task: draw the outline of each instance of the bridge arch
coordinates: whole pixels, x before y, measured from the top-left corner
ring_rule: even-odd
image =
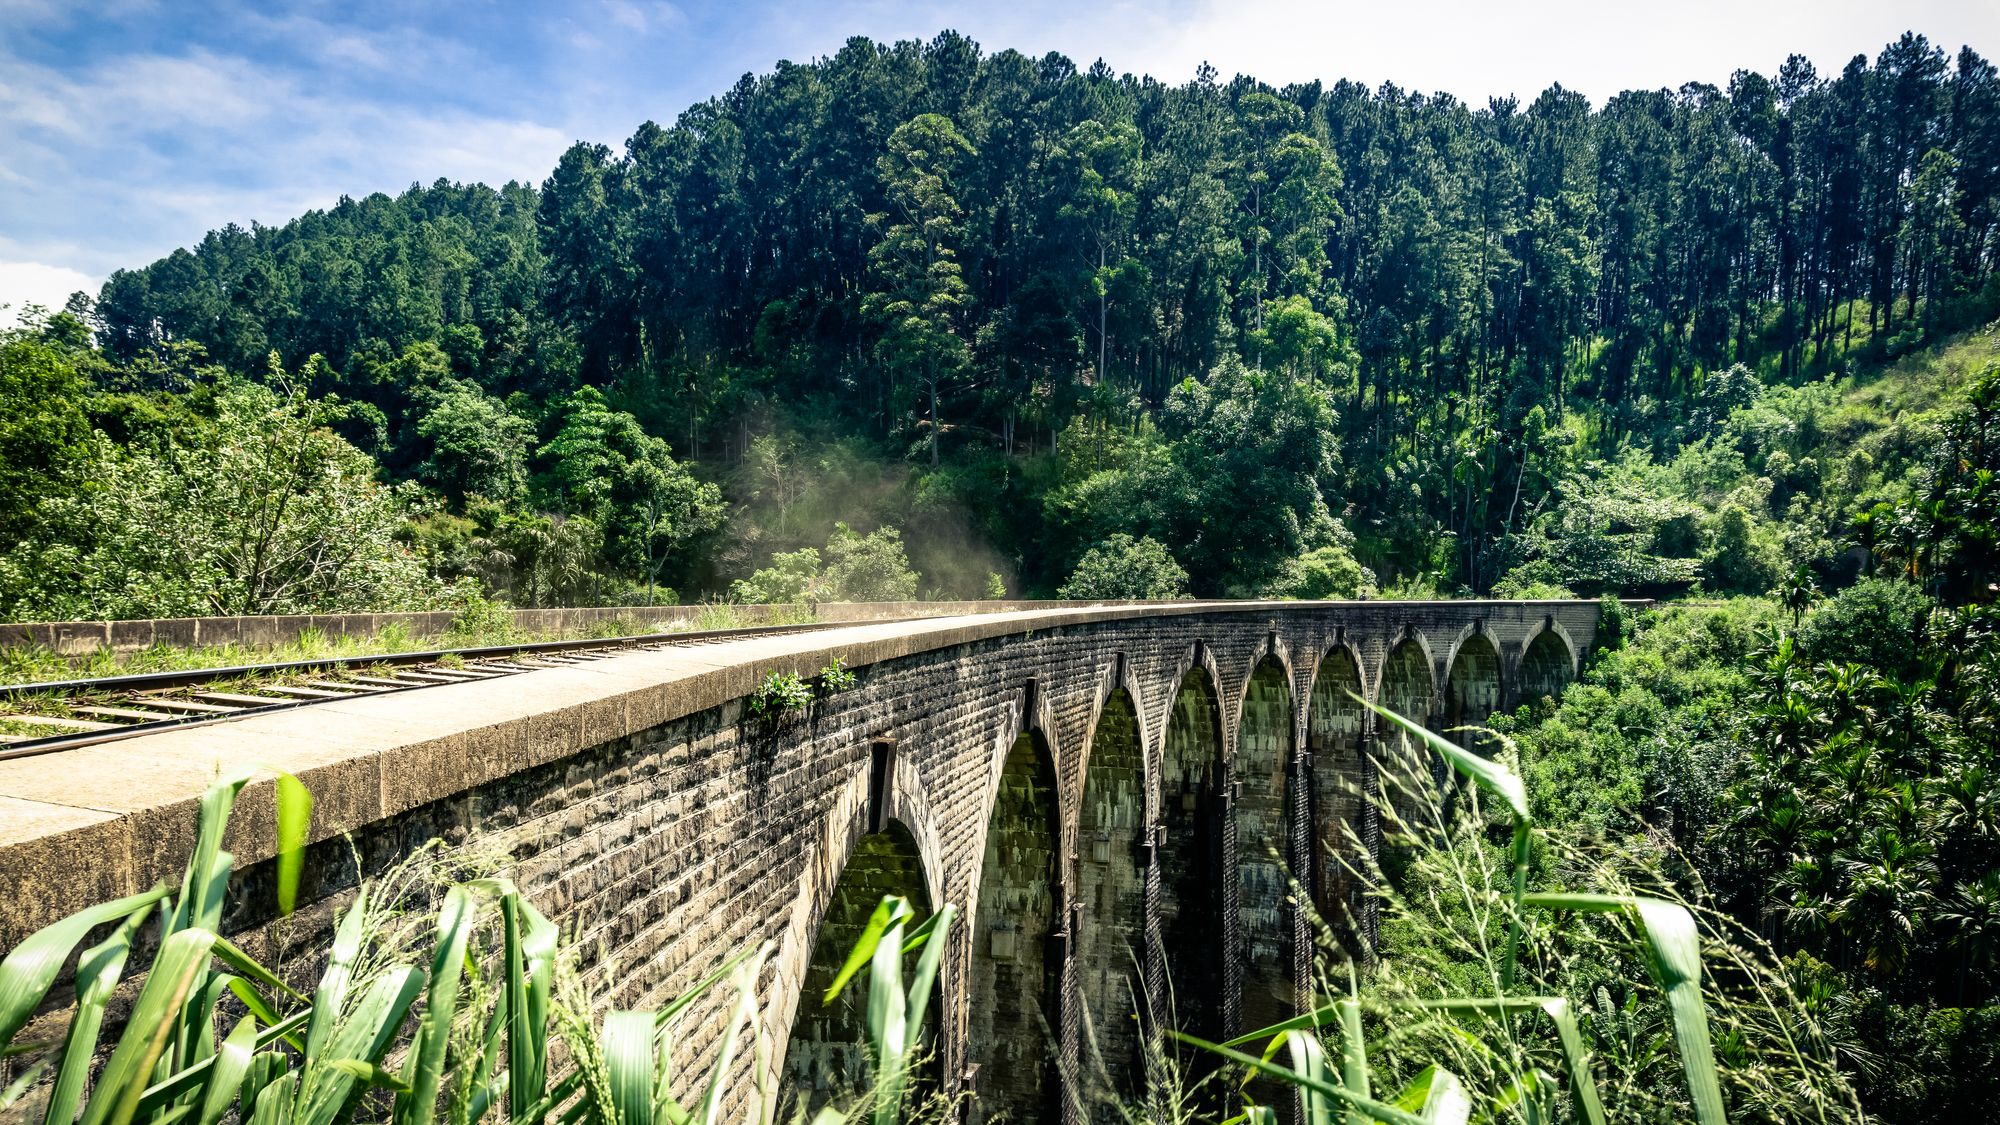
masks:
[[[1061,1033],[1062,952],[1054,937],[1063,930],[1064,888],[1061,858],[1062,822],[1060,784],[1054,755],[1041,727],[1030,727],[1014,735],[996,773],[974,915],[968,995],[967,1058],[974,1066],[975,1122],[1002,1116],[1011,1121],[1060,1120],[1060,1095],[1057,1040]]]
[[[1561,624],[1550,617],[1538,624],[1524,643],[1515,677],[1516,693],[1521,703],[1533,703],[1545,697],[1554,698],[1576,677],[1579,657],[1578,647]]]
[[[1239,704],[1234,752],[1229,765],[1234,798],[1230,817],[1235,846],[1241,1004],[1239,1018],[1244,1028],[1262,1027],[1297,1014],[1296,913],[1289,905],[1288,866],[1294,857],[1293,764],[1296,758],[1292,673],[1284,653],[1271,645],[1252,667]]]
[[[1442,708],[1442,726],[1448,731],[1463,726],[1483,724],[1490,715],[1501,708],[1503,697],[1503,666],[1499,651],[1491,636],[1482,629],[1469,626],[1469,631],[1455,645],[1449,662]],[[1483,739],[1473,732],[1462,731],[1449,736],[1467,748],[1478,749]]]
[[[1428,643],[1420,632],[1409,630],[1384,655],[1376,683],[1376,704],[1420,725],[1429,723],[1438,710],[1434,660]],[[1416,812],[1415,794],[1407,791],[1410,782],[1431,771],[1430,755],[1412,735],[1393,724],[1378,720],[1376,724],[1381,761],[1387,766],[1385,786],[1393,789],[1391,797],[1398,811],[1407,816]]]
[[[1230,941],[1224,880],[1230,876],[1226,846],[1228,803],[1225,793],[1224,721],[1215,662],[1204,648],[1181,670],[1166,720],[1161,757],[1156,943],[1154,960],[1166,995],[1154,998],[1163,1006],[1160,1015],[1189,1033],[1218,1041],[1228,1035],[1226,948]],[[1182,1056],[1196,1068],[1192,1078],[1213,1068],[1205,1052]]]
[[[1100,1074],[1113,1085],[1108,1095],[1124,1097],[1138,1090],[1144,1075],[1138,1020],[1145,1004],[1145,984],[1139,969],[1145,948],[1146,874],[1140,858],[1147,825],[1148,758],[1136,686],[1114,669],[1111,688],[1097,706],[1085,746],[1074,858],[1076,924],[1073,928],[1075,990],[1086,1055],[1096,1056],[1080,1070],[1092,1082]]]
[[[1308,700],[1307,733],[1310,833],[1308,839],[1312,895],[1321,919],[1342,933],[1360,905],[1356,898],[1359,890],[1342,859],[1353,862],[1349,828],[1357,835],[1363,832],[1368,764],[1363,753],[1371,715],[1353,696],[1368,697],[1359,650],[1343,639],[1327,650],[1315,670]]]
[[[868,1053],[867,990],[865,982],[855,982],[830,1005],[821,1000],[885,893],[908,897],[920,921],[935,909],[933,870],[917,833],[903,819],[887,817],[878,831],[867,831],[865,796],[851,808],[847,831],[833,836],[843,846],[829,854],[839,856],[835,878],[824,890],[808,929],[814,936],[793,1005],[780,1073],[782,1084],[810,1114],[831,1102],[859,1096],[868,1088],[871,1065]]]

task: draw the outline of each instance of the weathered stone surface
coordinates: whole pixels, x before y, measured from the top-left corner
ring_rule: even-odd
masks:
[[[239,858],[228,923],[246,944],[270,943],[271,771],[297,772],[320,799],[302,894],[311,904],[282,940],[306,943],[360,879],[428,841],[508,853],[513,877],[542,908],[573,928],[603,1003],[661,1005],[738,949],[774,942],[765,1025],[779,1044],[799,1025],[810,1052],[773,1068],[838,1067],[853,1029],[819,1008],[812,967],[838,959],[842,920],[891,884],[961,911],[935,1002],[940,1080],[1031,1099],[1050,1047],[1077,1074],[1083,1006],[1126,1082],[1137,1080],[1135,1003],[1191,1026],[1219,1035],[1282,1005],[1307,952],[1299,913],[1285,905],[1277,854],[1296,866],[1356,818],[1372,719],[1344,695],[1354,689],[1418,718],[1440,723],[1447,697],[1467,712],[1559,687],[1596,631],[1594,603],[1369,602],[1071,606],[852,627],[629,654],[493,680],[346,700],[0,764],[0,947],[85,904],[175,875],[191,848],[195,801],[220,771],[254,771],[225,845]],[[775,722],[748,719],[742,700],[771,669],[812,674],[838,656],[858,674],[858,686]],[[699,1074],[726,1013],[719,993],[692,1007],[675,1042],[677,1074]],[[1324,868],[1301,875],[1322,907],[1351,899],[1351,891]],[[870,745],[894,743],[885,769]],[[1059,1043],[1031,1041],[1046,1024]]]
[[[0,647],[41,647],[71,655],[85,655],[105,648],[126,653],[158,645],[179,647],[237,645],[266,648],[293,642],[308,630],[327,636],[373,637],[394,626],[417,642],[441,638],[453,627],[453,613],[419,612],[124,620],[112,622],[37,622],[0,624]],[[620,627],[639,631],[694,627],[712,607],[679,605],[511,610],[514,628],[529,635],[544,636]],[[833,622],[891,620],[1072,606],[1074,602],[1002,601],[823,603],[817,607],[819,620]],[[731,607],[736,616],[752,625],[800,610],[797,606],[752,605]]]

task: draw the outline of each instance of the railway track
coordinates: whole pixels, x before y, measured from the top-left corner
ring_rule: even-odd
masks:
[[[376,656],[298,661],[0,686],[0,760],[86,747],[165,730],[233,721],[249,716],[346,699],[517,675],[537,669],[587,663],[627,652],[712,644],[747,637],[818,631],[855,623],[826,622],[633,635],[621,637],[421,651]]]

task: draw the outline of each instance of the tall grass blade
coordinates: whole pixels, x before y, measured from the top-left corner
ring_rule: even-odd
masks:
[[[1544,998],[1543,1007],[1557,1031],[1571,1079],[1573,1094],[1589,1125],[1605,1125],[1606,1115],[1591,1069],[1590,1057],[1584,1046],[1574,1012],[1568,1000],[1560,997]]]
[[[616,1122],[604,1125],[652,1125],[656,1079],[654,1040],[657,1015],[651,1011],[612,1011],[605,1016],[600,1034],[603,1056]]]
[[[139,1116],[146,1117],[206,1082],[210,1071],[216,1062],[212,1056],[150,1086],[140,1102]],[[259,1051],[277,1041],[296,1042],[295,1030],[304,1025],[309,1012],[301,1011],[277,1023],[264,1026],[256,1035],[255,1047]],[[273,1053],[253,1056],[252,1077],[244,1079],[245,1088],[250,1087],[260,1060],[277,1059],[282,1062],[283,1056]],[[246,1106],[253,1099],[245,1098]],[[260,1021],[265,1017],[258,1015]]]
[[[1371,1096],[1369,1073],[1359,1002],[1351,998],[1338,1001],[1334,1005],[1340,1025],[1342,1053],[1342,1086],[1351,1093],[1365,1098]],[[1348,1125],[1359,1125],[1366,1120],[1359,1109],[1350,1109],[1347,1115]]]
[[[219,886],[215,877],[219,861],[228,862],[220,846],[235,800],[252,775],[248,772],[240,772],[211,784],[201,799],[198,816],[196,846],[185,871],[178,908],[169,923],[169,933],[191,926],[218,932],[223,898],[227,882],[226,870]]]
[[[1434,1125],[1464,1125],[1470,1118],[1470,1100],[1460,1080],[1450,1071],[1432,1064],[1427,1067],[1399,1092],[1393,1104],[1401,1111],[1415,1114],[1420,1121]]]
[[[1433,1125],[1466,1125],[1471,1115],[1471,1099],[1463,1084],[1452,1071],[1432,1065],[1418,1079],[1424,1084],[1420,1115],[1422,1120]]]
[[[313,802],[310,792],[298,778],[287,772],[279,771],[274,791],[276,796],[277,904],[280,916],[290,916],[296,906],[298,888],[303,868],[304,850],[309,831]]]
[[[258,1026],[254,1017],[247,1016],[240,1020],[211,1059],[211,1064],[195,1125],[217,1125],[236,1101],[256,1050]]]
[[[896,1125],[900,1115],[909,1043],[908,1008],[902,985],[902,922],[911,912],[906,900],[886,896],[873,918],[888,920],[884,929],[876,930],[873,919],[863,937],[864,943],[872,931],[875,938],[870,954],[870,974],[867,1015],[876,1071],[873,1113],[874,1125]],[[828,992],[829,1000],[842,983],[838,978]],[[861,954],[858,946],[848,964]]]
[[[260,1052],[252,1057],[250,1067],[241,1085],[240,1104],[240,1116],[246,1118],[253,1114],[262,1091],[290,1071],[289,1060],[280,1052]]]
[[[192,1003],[184,1004],[181,1018],[182,1038],[175,1050],[167,1057],[160,1060],[153,1077],[156,1082],[178,1071],[211,1059],[220,1045],[215,1023],[215,1012],[222,995],[233,985],[240,983],[240,979],[229,974],[210,972]]]
[[[374,981],[328,1040],[323,1050],[306,1057],[297,1092],[298,1109],[292,1125],[333,1125],[354,1090],[356,1076],[327,1064],[336,1059],[381,1060],[393,1042],[408,1012],[423,989],[426,980],[421,972],[409,966],[396,966]]]
[[[663,1027],[674,1017],[693,1003],[719,982],[730,977],[738,966],[759,953],[755,947],[743,951],[729,958],[708,976],[670,1003],[658,1013],[659,1024]]]
[[[847,959],[824,994],[823,1003],[831,1004],[862,966],[870,964],[883,937],[892,926],[900,927],[901,923],[914,916],[914,912],[906,900],[893,896],[885,896],[873,913]],[[903,939],[899,936],[895,944],[900,947]]]
[[[1472,752],[1389,709],[1377,705],[1350,692],[1350,697],[1413,736],[1444,757],[1455,770],[1504,801],[1518,821],[1532,823],[1524,782],[1516,773],[1500,763]]]
[[[400,1075],[378,1063],[363,1060],[342,1058],[330,1060],[324,1065],[353,1077],[364,1086],[394,1091],[399,1093],[408,1092],[410,1088]]]
[[[1699,933],[1692,914],[1682,905],[1650,897],[1575,893],[1542,893],[1525,896],[1526,905],[1547,909],[1626,913],[1637,918],[1646,937],[1649,965],[1667,999],[1698,1125],[1722,1125],[1726,1122],[1701,986],[1701,958]]]
[[[946,904],[926,923],[932,928],[925,943],[909,987],[907,1026],[913,1029],[920,1028],[924,1019],[947,942],[949,928],[957,910],[953,904]]]
[[[216,938],[213,956],[231,968],[275,991],[281,992],[302,1003],[307,1002],[308,998],[285,982],[227,939]]]
[[[423,1016],[404,1071],[410,1090],[398,1098],[394,1120],[397,1125],[432,1125],[453,1021],[457,1012],[468,942],[476,919],[477,902],[473,888],[463,885],[448,889],[439,917],[437,941]]]
[[[1357,1094],[1330,1082],[1310,1078],[1291,1069],[1222,1045],[1167,1028],[1170,1037],[1216,1054],[1238,1064],[1334,1099],[1359,1111],[1368,1119],[1393,1125],[1425,1125],[1424,1119],[1406,1109]]]
[[[254,1107],[247,1125],[286,1125],[293,1120],[293,1113],[299,1082],[290,1073],[280,1073],[261,1089],[255,1100]]]
[[[68,1125],[74,1119],[93,1058],[107,1003],[115,991],[130,952],[132,938],[148,912],[144,907],[130,913],[105,941],[85,952],[79,960],[76,983],[77,1004],[64,1042],[57,1073],[44,1114],[45,1125]]]
[[[165,887],[158,888],[81,910],[35,932],[23,941],[0,963],[0,1045],[7,1045],[32,1016],[45,997],[74,949],[97,925],[134,915],[142,920],[148,910],[167,895]]]
[[[1318,1083],[1330,1083],[1333,1079],[1325,1054],[1316,1036],[1310,1032],[1295,1031],[1286,1033],[1284,1039],[1294,1070]],[[1333,1125],[1334,1100],[1307,1087],[1301,1087],[1305,1125]]]
[[[546,1085],[547,1026],[559,932],[555,924],[538,912],[517,891],[502,897],[505,943],[508,1028],[508,1105],[510,1117],[520,1119],[541,1096]]]
[[[355,900],[336,929],[327,966],[315,991],[304,1052],[309,1058],[319,1054],[342,1012],[347,992],[351,984],[354,964],[361,951],[365,937],[364,928],[367,910],[368,892],[365,884],[357,893]]]
[[[1640,896],[1634,905],[1648,935],[1653,967],[1666,994],[1699,1125],[1721,1125],[1726,1119],[1713,1052],[1701,983],[1700,937],[1692,914],[1679,904]]]
[[[130,1014],[124,1033],[107,1061],[83,1113],[81,1125],[126,1125],[135,1113],[156,1065],[172,1040],[182,1007],[206,965],[216,935],[204,929],[183,929],[165,939]]]

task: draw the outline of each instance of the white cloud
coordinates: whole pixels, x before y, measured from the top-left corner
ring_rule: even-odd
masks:
[[[0,50],[0,184],[0,245],[12,247],[8,258],[102,275],[122,266],[138,266],[227,223],[280,223],[309,208],[330,206],[341,196],[396,191],[441,177],[498,184],[514,178],[539,182],[574,136],[552,124],[488,115],[423,100],[367,102],[323,90],[308,77],[244,58],[196,49],[178,55],[134,53],[69,72],[27,63]]]
[[[60,309],[72,293],[79,290],[95,293],[102,281],[78,270],[38,262],[0,260],[0,307],[0,328],[14,324],[27,304],[38,304],[51,309]]]
[[[677,7],[662,0],[607,0],[603,6],[606,18],[615,26],[641,34],[683,22],[685,17]]]

